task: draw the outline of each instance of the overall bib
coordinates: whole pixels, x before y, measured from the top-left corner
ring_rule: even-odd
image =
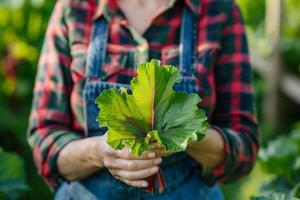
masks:
[[[201,177],[201,166],[193,159],[185,153],[181,151],[163,159],[161,167],[165,180],[166,186],[163,194],[149,194],[143,189],[132,187],[114,178],[107,169],[103,169],[90,177],[80,181],[66,182],[62,184],[56,193],[55,200],[95,200],[99,199],[108,200],[125,200],[130,199],[135,200],[139,199],[156,200],[224,200],[219,186],[209,187],[202,182]],[[106,128],[99,128],[99,124],[96,120],[99,110],[95,102],[96,97],[104,90],[112,87],[116,88],[125,87],[129,88],[129,85],[125,84],[106,82],[100,80],[102,73],[101,65],[103,64],[105,58],[108,35],[108,30],[107,21],[103,18],[94,22],[92,34],[88,51],[87,61],[86,78],[83,91],[84,101],[84,112],[86,124],[85,130],[86,136],[91,137],[104,134],[107,130]],[[191,93],[198,91],[193,67],[194,54],[193,45],[197,29],[194,22],[195,20],[191,11],[184,7],[180,35],[180,61],[179,68],[182,77],[182,81],[174,86],[175,90]]]

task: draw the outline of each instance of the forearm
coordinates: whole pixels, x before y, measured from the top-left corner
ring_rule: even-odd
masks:
[[[61,176],[71,181],[81,179],[89,176],[102,168],[103,168],[103,163],[97,151],[96,145],[100,145],[101,140],[101,136],[96,138],[94,137],[73,141],[66,145],[60,152],[58,157],[57,164],[58,170]]]
[[[217,131],[213,129],[209,129],[206,135],[203,140],[195,142],[193,141],[189,142],[186,152],[191,156],[198,162],[203,165],[203,166],[212,168],[217,166],[223,161],[225,157],[224,144],[224,140],[218,131]]]

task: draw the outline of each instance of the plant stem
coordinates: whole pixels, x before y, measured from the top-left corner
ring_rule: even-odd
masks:
[[[148,183],[148,188],[147,186],[146,191],[153,194],[154,192],[155,176],[157,176],[157,180],[158,184],[159,193],[162,193],[165,187],[165,183],[163,175],[161,170],[159,167],[159,171],[156,174],[151,176],[146,179]]]

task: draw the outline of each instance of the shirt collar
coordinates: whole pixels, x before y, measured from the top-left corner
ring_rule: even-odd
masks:
[[[116,13],[119,8],[118,7],[117,0],[97,0],[98,3],[96,12],[94,16],[94,21],[103,15],[110,20],[115,13]],[[200,15],[201,11],[201,0],[184,0],[185,3],[188,8],[191,9],[194,14],[199,15]],[[179,0],[171,0],[174,1],[174,2]]]

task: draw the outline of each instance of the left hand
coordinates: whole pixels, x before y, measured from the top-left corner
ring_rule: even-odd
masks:
[[[158,157],[166,157],[172,154],[173,153],[169,153],[165,151],[165,148],[156,142],[152,144],[151,143],[150,150],[151,151],[155,152]]]

